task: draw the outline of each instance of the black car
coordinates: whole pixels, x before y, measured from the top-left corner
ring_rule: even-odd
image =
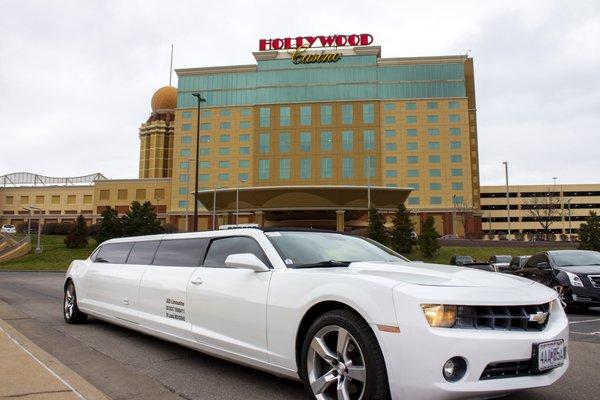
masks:
[[[470,256],[453,256],[450,261],[449,264],[451,265],[462,266],[466,264],[470,264],[475,262],[474,258]]]
[[[533,255],[520,270],[514,272],[514,274],[534,280],[554,289],[559,293],[561,300],[565,306],[569,305],[585,307],[600,306],[600,252],[577,250],[558,250],[540,253]]]
[[[509,267],[509,273],[513,273],[523,268],[523,267],[526,263],[531,257],[530,255],[525,255],[527,256],[513,256],[510,262]]]

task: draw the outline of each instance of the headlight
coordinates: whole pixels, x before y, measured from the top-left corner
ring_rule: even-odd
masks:
[[[584,286],[580,278],[580,277],[575,274],[568,272],[565,271],[566,275],[567,275],[572,286],[580,287],[584,287]]]
[[[457,311],[457,305],[445,305],[423,304],[421,306],[428,322],[430,326],[435,327],[444,327],[448,328],[453,326],[456,321]]]

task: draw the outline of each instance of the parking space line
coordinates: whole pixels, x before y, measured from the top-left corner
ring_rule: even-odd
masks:
[[[600,331],[594,332],[581,332],[571,331],[570,333],[582,335],[587,335],[600,336]]]
[[[592,322],[600,322],[600,318],[596,319],[586,320],[573,321],[570,321],[569,324],[587,323]]]

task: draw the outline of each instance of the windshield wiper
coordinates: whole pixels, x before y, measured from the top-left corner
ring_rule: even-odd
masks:
[[[353,261],[351,261],[327,260],[329,261],[324,261],[315,263],[307,264],[303,264],[296,266],[293,267],[296,268],[309,268],[330,267],[346,267]]]

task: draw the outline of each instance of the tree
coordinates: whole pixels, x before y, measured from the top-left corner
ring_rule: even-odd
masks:
[[[392,240],[391,247],[396,251],[404,255],[411,254],[413,245],[412,234],[414,230],[414,225],[410,218],[410,213],[406,208],[404,204],[399,204],[393,220],[394,226],[392,234]]]
[[[600,251],[600,218],[594,211],[590,211],[590,215],[586,220],[586,222],[581,224],[579,229],[580,245],[580,249],[589,250]]]
[[[543,193],[540,195],[535,195],[527,199],[521,208],[527,210],[529,215],[534,221],[539,223],[542,229],[546,241],[549,241],[550,227],[555,221],[560,220],[562,215],[561,202],[561,198],[557,192],[553,192],[551,188],[547,188],[547,192]]]
[[[154,211],[154,207],[147,201],[142,204],[136,200],[131,203],[130,209],[122,218],[123,232],[125,236],[136,236],[163,233],[164,230]]]
[[[85,221],[83,215],[79,215],[76,221],[72,225],[68,234],[65,238],[64,242],[67,247],[74,248],[83,248],[87,247],[88,243],[88,228]]]
[[[112,208],[109,205],[101,214],[101,220],[98,225],[98,231],[94,239],[99,243],[100,243],[112,238],[119,237],[123,236],[123,227],[121,219],[118,216],[116,209]]]
[[[382,244],[386,244],[386,238],[384,224],[384,220],[383,216],[379,213],[375,207],[371,207],[368,212],[368,237]]]
[[[439,250],[440,246],[437,240],[440,236],[436,230],[434,225],[435,223],[433,216],[429,215],[422,224],[422,227],[420,235],[418,239],[418,245],[420,250],[424,257],[428,258],[432,258],[436,253]]]

